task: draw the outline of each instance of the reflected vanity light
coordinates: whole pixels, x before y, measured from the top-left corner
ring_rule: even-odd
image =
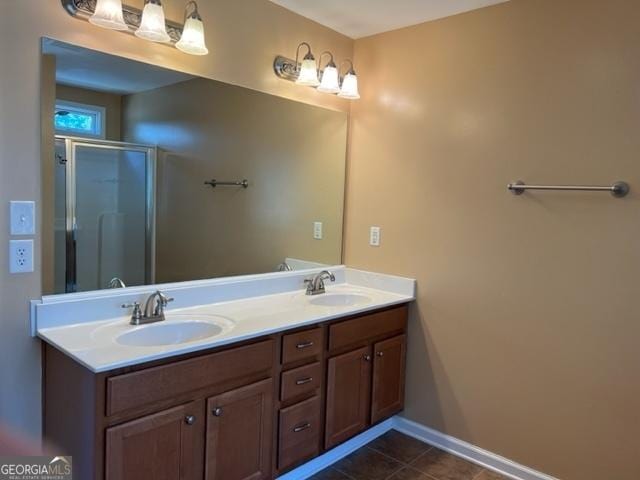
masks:
[[[97,26],[104,28],[116,30],[128,30],[128,27],[124,20],[122,4],[121,0],[97,0],[96,6],[93,15],[89,18],[89,22]]]
[[[170,37],[166,30],[166,22],[164,10],[161,3],[161,0],[145,0],[145,3],[139,28],[135,32],[136,37],[155,42],[166,43],[170,41]]]
[[[340,64],[348,63],[348,69],[342,79],[331,52],[326,51],[321,54],[317,66],[314,57],[310,45],[304,41],[297,47],[295,60],[279,55],[275,58],[273,66],[276,76],[285,80],[292,81],[299,85],[316,87],[319,92],[331,94],[337,94],[340,98],[355,100],[360,98],[358,90],[358,79],[351,60],[346,60]],[[298,62],[300,49],[303,45],[308,50],[302,61]],[[322,69],[322,57],[329,54],[329,60]]]
[[[162,0],[145,0],[143,10],[122,3],[123,0],[96,0],[92,2],[88,0],[60,0],[62,6],[68,14],[78,19],[88,21],[92,24],[100,27],[115,30],[119,30],[149,41],[167,44],[173,44],[182,52],[193,55],[205,55],[209,53],[205,43],[204,24],[198,10],[198,6],[195,0],[188,1],[185,7],[184,25],[166,19]]]
[[[318,92],[334,94],[340,92],[339,78],[339,74],[331,52],[327,51],[321,54],[319,58],[319,65],[324,55],[330,55],[330,60],[322,71],[320,84],[317,88]]]
[[[308,50],[301,63],[298,72],[298,76],[295,82],[299,85],[317,87],[320,83],[318,77],[318,73],[315,59],[312,53],[310,45],[304,41],[298,45],[296,52],[296,66],[298,63],[300,48],[304,46]]]
[[[358,79],[351,60],[346,60],[342,63],[349,63],[350,67],[343,79],[340,91],[338,94],[339,97],[347,99],[359,99],[360,97],[358,89]]]
[[[201,17],[198,11],[198,7],[196,1],[190,1],[185,8],[185,19],[183,32],[181,38],[176,44],[176,48],[186,53],[194,55],[205,55],[209,53],[205,43],[204,25]],[[189,8],[194,9],[189,13]]]

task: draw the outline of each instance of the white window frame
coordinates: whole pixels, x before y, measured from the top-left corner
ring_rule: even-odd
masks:
[[[56,127],[56,134],[71,136],[91,138],[106,139],[106,108],[101,106],[86,104],[63,100],[56,100],[55,111],[66,110],[66,111],[92,115],[95,119],[93,132],[89,133],[84,130],[68,129],[61,129]]]

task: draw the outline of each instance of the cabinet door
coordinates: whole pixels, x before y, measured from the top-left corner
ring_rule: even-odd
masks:
[[[273,381],[269,379],[207,399],[207,422],[205,479],[210,480],[257,480],[271,478],[271,457],[273,438],[272,432],[273,416],[272,400],[273,396]]]
[[[368,419],[370,399],[371,347],[364,347],[329,359],[328,366],[326,416],[325,443],[326,448],[330,448],[365,429],[368,423]]]
[[[376,343],[374,347],[373,379],[372,390],[371,422],[375,423],[396,413],[402,409],[404,404],[405,362],[406,336],[402,335]]]
[[[106,480],[138,480],[143,479],[166,480],[194,480],[202,478],[204,429],[203,402],[195,402],[172,408],[106,429]]]

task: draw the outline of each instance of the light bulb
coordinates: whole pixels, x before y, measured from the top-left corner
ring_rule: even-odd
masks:
[[[116,30],[127,30],[128,27],[124,20],[121,0],[97,0],[96,6],[93,15],[89,18],[89,22],[97,26],[104,28]]]
[[[320,84],[317,88],[318,91],[325,93],[329,93],[334,94],[340,92],[339,79],[338,71],[335,65],[330,63],[325,68],[322,73],[322,76]]]
[[[170,41],[170,37],[166,30],[166,26],[164,10],[161,4],[160,0],[147,0],[143,10],[141,22],[139,28],[136,30],[135,35],[146,40],[165,43]]]
[[[339,97],[347,99],[359,99],[360,97],[358,90],[358,81],[357,76],[353,70],[351,70],[345,75],[340,92],[338,95]]]
[[[196,2],[192,2],[186,6],[194,5],[195,10],[191,15],[186,18],[181,38],[176,44],[176,48],[186,53],[194,55],[205,55],[209,53],[205,43],[204,25],[202,19],[198,13]]]
[[[308,55],[302,60],[300,71],[297,79],[295,83],[299,85],[310,86],[318,86],[320,83],[318,79],[318,76],[315,59],[312,56]]]

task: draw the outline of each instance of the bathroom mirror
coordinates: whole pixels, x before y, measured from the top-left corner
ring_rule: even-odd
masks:
[[[230,276],[341,263],[342,228],[347,132],[347,113],[324,109],[212,80],[193,76],[48,39],[42,39],[43,253],[44,290],[48,293],[63,293]]]

